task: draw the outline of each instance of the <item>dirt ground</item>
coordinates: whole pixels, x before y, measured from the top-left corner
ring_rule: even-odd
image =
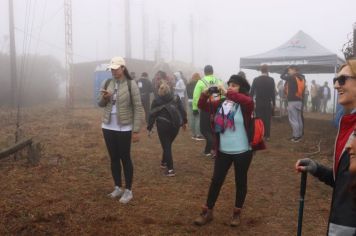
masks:
[[[274,118],[272,122],[272,136],[267,150],[256,152],[249,171],[248,192],[243,212],[241,226],[233,229],[228,225],[234,204],[235,188],[231,168],[219,197],[214,212],[214,220],[208,226],[198,227],[191,222],[200,214],[200,208],[205,202],[210,179],[212,175],[213,160],[201,156],[205,141],[196,141],[191,139],[189,131],[181,131],[173,146],[173,152],[176,177],[165,177],[160,167],[161,149],[156,132],[150,139],[144,129],[141,135],[141,141],[132,145],[132,155],[134,166],[133,200],[126,206],[106,196],[114,188],[109,166],[109,159],[101,133],[100,122],[102,111],[97,108],[78,108],[68,111],[58,105],[38,107],[23,111],[22,137],[32,137],[42,145],[42,157],[38,166],[31,166],[27,161],[25,153],[16,161],[11,157],[0,160],[0,235],[280,235],[296,235],[299,197],[300,176],[294,170],[294,162],[308,153],[317,151],[320,141],[320,152],[312,158],[330,166],[336,130],[331,124],[332,115],[306,114],[305,125],[305,136],[299,144],[287,141],[291,132],[286,118]],[[308,179],[304,213],[303,235],[325,235],[331,198],[331,189],[309,175]],[[13,143],[15,126],[15,112],[1,108],[0,113],[0,150]]]

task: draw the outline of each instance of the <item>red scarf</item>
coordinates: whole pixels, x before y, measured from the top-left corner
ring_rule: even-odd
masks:
[[[348,114],[343,116],[340,123],[339,132],[335,143],[334,164],[333,173],[334,171],[334,177],[335,179],[336,175],[338,168],[341,156],[342,156],[345,146],[350,136],[354,130],[354,129],[356,122],[356,113],[352,114]]]

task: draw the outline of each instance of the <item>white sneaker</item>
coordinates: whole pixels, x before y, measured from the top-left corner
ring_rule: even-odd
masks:
[[[119,201],[121,203],[125,204],[129,202],[133,197],[132,191],[127,189],[126,188],[122,196]]]
[[[117,186],[115,186],[114,191],[111,193],[107,195],[112,198],[121,197],[124,193],[124,191]]]

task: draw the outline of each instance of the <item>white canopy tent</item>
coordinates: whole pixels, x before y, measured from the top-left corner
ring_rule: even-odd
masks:
[[[311,37],[302,31],[300,31],[296,34],[284,44],[272,50],[261,54],[240,58],[240,68],[258,70],[262,64],[268,64],[270,73],[282,73],[288,65],[297,65],[303,74],[335,73],[338,66],[345,61],[338,57],[336,53],[333,53],[321,45]]]
[[[336,74],[338,66],[346,62],[335,53],[333,53],[320,44],[310,36],[302,31],[300,31],[282,45],[274,49],[261,54],[240,58],[240,68],[256,70],[260,70],[261,65],[266,64],[268,65],[269,72],[282,74],[288,65],[297,65],[301,73],[306,74],[315,74],[332,73]],[[333,114],[335,110],[335,95],[334,93],[333,106]]]

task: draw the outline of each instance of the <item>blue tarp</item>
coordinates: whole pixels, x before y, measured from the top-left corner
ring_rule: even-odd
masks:
[[[100,91],[99,91],[102,84],[104,80],[106,80],[113,77],[112,76],[111,71],[109,71],[102,69],[98,67],[94,74],[94,79],[93,96],[93,102],[97,107],[97,96],[98,96]]]

